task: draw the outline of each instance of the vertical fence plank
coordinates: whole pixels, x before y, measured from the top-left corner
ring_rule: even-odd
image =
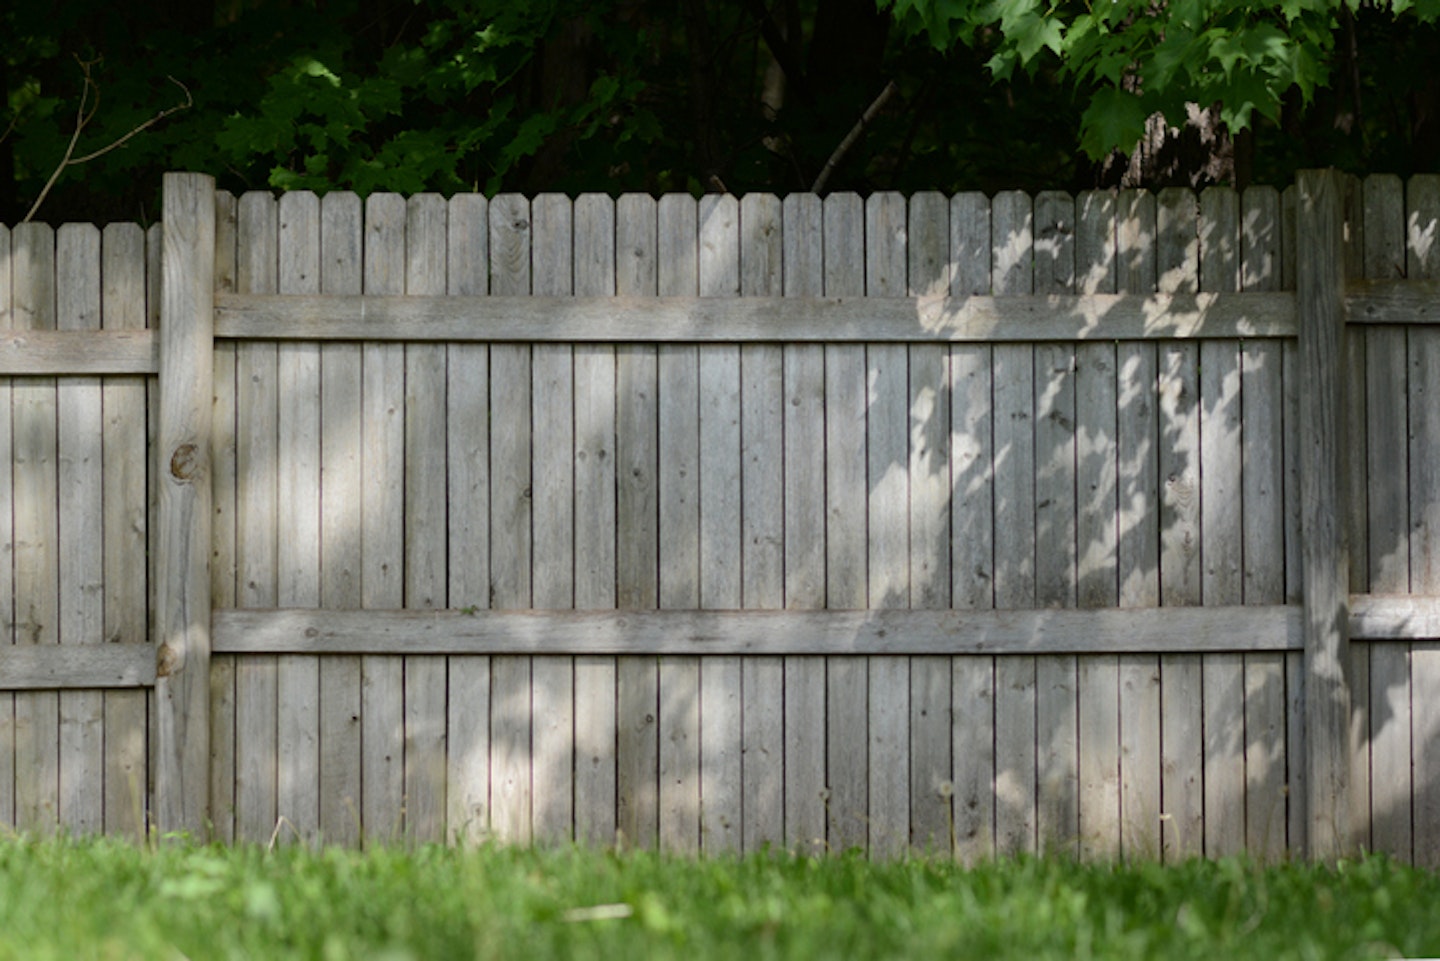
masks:
[[[16,642],[20,644],[57,644],[59,600],[57,485],[56,384],[55,378],[25,378],[12,388],[15,599]],[[15,693],[15,770],[23,773],[16,777],[16,820],[19,830],[51,834],[58,824],[59,788],[59,698],[56,692],[35,691]],[[55,326],[55,243],[53,230],[44,224],[18,224],[12,233],[14,276],[12,313],[16,330],[53,330]]]
[[[866,429],[868,505],[869,607],[908,607],[911,599],[909,527],[910,500],[909,425],[909,356],[905,346],[886,344],[866,347],[869,394]],[[870,658],[868,702],[870,855],[883,858],[898,856],[908,846],[910,817],[909,658],[884,656]],[[873,194],[866,203],[866,294],[872,297],[904,296],[907,292],[907,213],[904,198],[896,193]]]
[[[1366,646],[1350,646],[1348,656],[1351,727],[1348,783],[1356,788],[1348,791],[1349,836],[1354,847],[1368,849],[1370,830],[1370,747],[1367,736],[1370,712],[1369,652]],[[1341,501],[1345,509],[1343,520],[1348,559],[1348,588],[1351,593],[1365,592],[1369,581],[1367,552],[1359,547],[1367,540],[1365,526],[1367,517],[1365,465],[1361,457],[1344,458],[1345,475],[1340,479]],[[1338,375],[1357,385],[1354,391],[1346,390],[1347,401],[1342,412],[1346,439],[1357,450],[1366,450],[1365,413],[1360,386],[1365,381],[1365,343],[1361,330],[1341,335],[1342,367]],[[1343,177],[1342,216],[1345,227],[1342,242],[1342,274],[1346,280],[1363,278],[1365,269],[1364,184],[1357,175]]]
[[[616,571],[617,607],[651,609],[658,604],[659,548],[658,507],[658,349],[652,345],[628,345],[616,347]],[[657,843],[659,824],[659,680],[657,659],[643,656],[617,660],[617,833],[625,842],[651,848]],[[618,199],[616,213],[616,294],[633,296],[655,296],[658,276],[657,203],[648,195],[628,194]]]
[[[362,398],[362,353],[358,344],[326,344],[321,347],[320,395],[321,413],[320,486],[320,607],[334,609],[361,608]],[[356,655],[322,657],[319,667],[319,768],[318,829],[325,843],[353,845],[360,839],[361,767],[361,659]],[[321,198],[320,261],[320,290],[329,295],[352,295],[363,291],[363,205],[355,193],[334,191]]]
[[[211,582],[211,603],[218,607],[236,607],[238,583],[237,550],[237,466],[236,421],[237,413],[236,346],[232,341],[215,344],[214,403],[212,414],[212,495],[213,501]],[[211,663],[210,780],[211,838],[228,844],[234,840],[235,826],[236,746],[236,656],[216,655]],[[237,287],[238,201],[231,193],[221,191],[216,198],[215,291],[234,294]],[[139,307],[143,315],[148,313],[143,291]],[[142,719],[146,708],[142,696],[138,710]]]
[[[491,605],[497,608],[527,608],[532,606],[532,385],[531,348],[527,345],[496,344],[490,348],[491,502]],[[496,838],[508,842],[529,843],[532,838],[532,665],[529,656],[508,655],[491,658],[491,824]],[[520,195],[500,194],[489,203],[491,294],[506,296],[527,296],[531,289],[532,214],[529,203]]]
[[[404,403],[404,590],[406,607],[428,609],[447,607],[447,561],[447,350],[438,344],[409,344],[404,347],[405,380]],[[446,788],[447,660],[441,655],[414,655],[404,658],[404,832],[408,843],[431,843],[445,840]],[[419,194],[406,201],[405,294],[434,297],[447,292],[448,246],[447,202],[437,194]]]
[[[1231,340],[1208,340],[1201,344],[1199,377],[1200,459],[1201,598],[1205,604],[1237,605],[1243,602],[1241,344]],[[1240,854],[1245,847],[1245,684],[1242,654],[1212,654],[1202,657],[1204,851],[1212,857]],[[1200,289],[1220,293],[1233,293],[1239,289],[1241,262],[1240,197],[1232,188],[1211,187],[1200,196]]]
[[[1411,331],[1409,347],[1410,467],[1410,590],[1419,595],[1440,595],[1440,463],[1435,452],[1440,451],[1440,413],[1436,409],[1436,395],[1440,390],[1440,339],[1434,330],[1422,328]],[[1415,865],[1432,871],[1440,866],[1440,844],[1435,839],[1440,833],[1440,644],[1432,640],[1413,644],[1411,656],[1411,726],[1413,742],[1413,829]],[[1431,280],[1440,275],[1440,250],[1435,241],[1440,228],[1440,176],[1416,174],[1407,184],[1408,278]]]
[[[1119,502],[1118,578],[1120,606],[1151,607],[1160,605],[1160,562],[1158,352],[1154,343],[1134,342],[1117,345],[1117,427]],[[1124,655],[1119,659],[1121,764],[1121,853],[1126,859],[1159,858],[1161,851],[1160,658],[1150,655]],[[1143,191],[1121,191],[1117,203],[1117,286],[1123,293],[1153,294],[1158,282],[1156,197]]]
[[[1403,327],[1376,326],[1362,332],[1365,356],[1363,401],[1368,441],[1364,490],[1351,493],[1365,497],[1367,542],[1352,545],[1353,554],[1364,555],[1369,591],[1400,594],[1410,590],[1408,419],[1406,396],[1408,331]],[[1352,696],[1368,701],[1368,779],[1353,786],[1369,809],[1368,846],[1406,863],[1412,859],[1411,645],[1402,641],[1366,644],[1368,659],[1368,689],[1363,694],[1357,687]],[[1406,216],[1403,184],[1397,175],[1373,175],[1363,184],[1364,276],[1373,279],[1401,279],[1406,273]],[[1405,469],[1397,469],[1396,457],[1404,457]],[[1362,401],[1358,397],[1348,405],[1353,409]]]
[[[603,609],[616,607],[616,551],[616,348],[608,345],[576,345],[575,350],[575,606],[581,609]],[[617,669],[616,658],[585,656],[575,658],[575,832],[577,841],[597,845],[614,843],[617,836],[616,805]],[[584,194],[575,203],[575,293],[582,296],[613,296],[616,285],[615,203],[605,194]]]
[[[1284,461],[1285,596],[1287,604],[1302,604],[1303,584],[1300,555],[1299,406],[1298,344],[1292,341],[1281,346],[1282,416],[1287,428],[1283,433],[1282,445]],[[1286,654],[1287,851],[1303,854],[1308,818],[1305,761],[1303,650]],[[1299,186],[1291,184],[1281,194],[1281,290],[1296,290],[1295,264]]]
[[[740,346],[736,345],[703,345],[698,350],[699,397],[699,596],[701,608],[733,609],[742,607],[741,394]],[[701,663],[700,744],[701,846],[705,852],[738,851],[742,841],[742,768],[741,661],[737,656],[706,657]],[[701,199],[698,212],[698,287],[701,297],[734,297],[740,292],[739,202],[732,196],[711,194]]]
[[[237,346],[237,488],[238,492],[237,555],[240,588],[236,600],[241,607],[273,607],[277,605],[277,565],[278,357],[275,344],[247,342]],[[236,669],[236,839],[264,842],[276,827],[277,659],[271,654],[238,659]],[[237,289],[241,293],[275,293],[278,288],[278,220],[275,199],[267,193],[251,192],[241,196],[239,209]]]
[[[781,345],[741,345],[741,533],[742,607],[775,610],[785,608],[785,575],[784,358]],[[741,660],[742,850],[747,853],[785,845],[785,661],[778,657],[748,657]],[[744,296],[781,296],[783,289],[782,205],[779,199],[769,194],[750,194],[740,202],[740,294]]]
[[[574,607],[574,371],[572,347],[564,344],[537,344],[532,348],[533,386],[531,419],[533,426],[533,605],[544,610]],[[535,838],[542,843],[557,843],[573,838],[574,673],[573,658],[558,655],[533,658],[533,800]],[[565,297],[573,292],[573,209],[567,196],[543,193],[532,200],[533,294]]]
[[[867,369],[863,345],[825,345],[825,403],[826,549],[827,607],[838,609],[854,609],[867,607],[866,546],[866,457]],[[868,664],[864,657],[832,656],[827,658],[827,782],[829,811],[828,840],[832,852],[868,845]],[[851,296],[864,294],[864,204],[856,194],[843,193],[827,196],[823,206],[824,296]]]
[[[146,505],[146,391],[144,378],[109,378],[102,388],[103,421],[102,456],[104,465],[103,546],[104,641],[116,643],[147,643],[146,556],[149,544]],[[103,819],[105,833],[143,839],[146,829],[147,698],[144,691],[108,691],[103,694]],[[146,322],[144,233],[136,224],[111,224],[105,228],[102,240],[101,324],[108,330],[144,328]]]
[[[362,424],[361,583],[362,603],[365,608],[392,609],[403,607],[404,441],[404,346],[375,343],[362,345]],[[362,723],[361,826],[367,842],[387,843],[397,838],[402,828],[404,697],[403,663],[399,656],[366,656],[362,658]],[[363,287],[368,295],[398,295],[404,293],[405,200],[394,194],[372,194],[366,200]]]
[[[659,474],[658,481],[660,564],[659,605],[667,609],[695,609],[700,603],[700,490],[699,463],[700,407],[697,347],[690,345],[660,345],[658,355],[659,414],[658,421]],[[700,664],[695,656],[667,656],[660,658],[660,773],[660,846],[667,851],[692,852],[700,849]],[[698,212],[692,197],[667,194],[658,204],[658,289],[661,296],[694,296],[698,291]]]
[[[1274,439],[1283,436],[1282,344],[1253,340],[1242,345],[1241,396],[1243,601],[1247,604],[1280,604],[1285,602],[1283,489],[1284,485],[1283,447]],[[1265,863],[1278,863],[1287,853],[1285,814],[1286,727],[1284,654],[1258,653],[1244,655],[1245,851]],[[1276,291],[1280,284],[1280,197],[1272,187],[1250,187],[1242,195],[1242,238],[1241,283],[1245,291]]]
[[[1078,587],[1076,459],[1076,348],[1071,345],[1050,343],[1035,347],[1035,507],[1036,603],[1042,606],[1074,607]],[[1040,849],[1046,853],[1073,856],[1078,852],[1079,822],[1078,759],[1078,663],[1074,656],[1047,655],[1036,658],[1037,716],[1037,827]],[[1035,200],[1034,290],[1038,294],[1074,294],[1076,278],[1075,209],[1073,198],[1062,192],[1044,191]]]
[[[949,607],[952,582],[950,563],[951,415],[948,351],[943,345],[916,345],[909,348],[908,429],[910,607],[928,609]],[[952,701],[952,669],[949,657],[911,657],[910,662],[910,844],[919,850],[951,854],[950,828],[953,822]],[[925,298],[948,296],[951,279],[949,201],[939,193],[921,193],[909,200],[907,295]]]
[[[1008,534],[995,540],[995,606],[1002,608],[1031,608],[1036,600],[1034,365],[1036,348],[1025,343],[994,346],[995,528]],[[1036,823],[1036,664],[1034,656],[997,657],[995,713],[996,749],[996,851],[1008,855],[1036,852]],[[1032,293],[1033,287],[1033,215],[1031,199],[1019,191],[998,193],[992,202],[993,286],[996,296]]]
[[[3,377],[0,381],[0,520],[0,632],[0,656],[15,644],[14,546],[14,516],[12,405],[12,379]],[[0,828],[11,829],[16,828],[16,699],[13,693],[0,691]],[[12,233],[8,227],[0,224],[0,331],[13,328],[12,293]]]
[[[1349,853],[1352,844],[1349,820],[1350,656],[1347,633],[1349,573],[1338,497],[1345,445],[1343,436],[1344,384],[1338,375],[1343,337],[1343,186],[1337,174],[1307,171],[1300,174],[1297,277],[1300,330],[1299,365],[1302,530],[1305,612],[1305,711],[1308,830],[1306,853],[1325,860]]]
[[[490,607],[490,496],[489,349],[483,344],[451,344],[447,349],[446,467],[448,480],[447,591],[449,607],[478,610]],[[491,660],[483,656],[459,656],[449,658],[446,730],[446,840],[461,843],[476,843],[489,836],[491,764],[490,766]],[[450,198],[447,219],[447,293],[457,296],[481,296],[489,292],[489,210],[486,196],[472,192]]]
[[[953,346],[949,351],[951,484],[951,540],[952,605],[958,609],[994,607],[995,487],[993,429],[993,347],[979,344]],[[971,865],[995,855],[995,657],[964,656],[952,658],[953,842],[957,859]],[[991,289],[991,206],[984,194],[973,192],[954,196],[950,203],[950,292],[953,296],[988,295]]]
[[[97,644],[104,639],[102,448],[103,420],[101,386],[97,378],[60,377],[57,383],[57,488],[60,523],[57,549],[60,587],[59,636],[61,644]],[[99,832],[103,823],[103,772],[103,695],[97,691],[61,691],[59,698],[59,824],[69,834],[88,835]],[[101,317],[101,235],[94,225],[66,224],[56,234],[56,303],[58,330],[98,330]]]
[[[1161,494],[1161,603],[1167,606],[1200,604],[1202,587],[1201,472],[1198,344],[1175,342],[1160,347],[1160,474],[1165,479]],[[1161,658],[1162,751],[1162,852],[1167,861],[1203,853],[1203,763],[1202,664],[1199,655],[1177,655]],[[1198,289],[1198,227],[1195,195],[1187,189],[1169,188],[1160,192],[1157,199],[1157,268],[1161,293],[1192,292]]]
[[[209,472],[213,356],[213,283],[216,205],[213,179],[199,174],[164,175],[165,252],[159,373],[167,386],[161,398],[159,444],[164,472],[159,494],[156,635],[159,645],[156,697],[159,734],[156,788],[157,823],[163,831],[187,831],[199,838],[208,819],[209,613],[211,608],[209,567],[211,510]]]
[[[1076,346],[1076,601],[1083,608],[1111,607],[1118,603],[1118,541],[1117,346],[1109,344],[1085,344]],[[1082,858],[1115,861],[1120,855],[1119,661],[1115,656],[1080,657],[1077,667],[1077,719],[1079,848]],[[1076,286],[1079,293],[1114,293],[1117,289],[1117,194],[1106,191],[1081,193],[1076,202]]]
[[[321,521],[320,517],[321,429],[320,346],[313,343],[286,343],[278,346],[279,435],[277,517],[278,568],[277,599],[281,607],[315,608],[320,604]],[[282,836],[294,835],[313,842],[319,826],[320,659],[297,655],[281,655],[277,661],[277,814],[290,824]],[[282,194],[279,201],[279,292],[283,294],[315,294],[320,291],[321,243],[320,201],[313,193],[294,191]]]
[[[792,344],[784,348],[784,548],[785,608],[803,610],[824,608],[826,601],[826,447],[825,346]],[[810,855],[823,850],[826,842],[826,658],[816,656],[787,656],[784,661],[784,789],[785,847]],[[788,296],[819,296],[824,290],[823,204],[817,195],[792,193],[783,203],[783,295]]]

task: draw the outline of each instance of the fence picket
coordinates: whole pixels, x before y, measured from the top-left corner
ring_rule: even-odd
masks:
[[[447,469],[446,418],[447,405],[446,348],[442,345],[405,345],[404,556],[404,591],[406,608],[442,608],[447,605],[446,538]],[[403,738],[404,832],[408,843],[438,842],[445,840],[446,788],[446,723],[447,661],[442,656],[406,656],[404,663],[404,734]],[[419,194],[408,199],[406,211],[405,294],[430,297],[445,294],[447,289],[447,202],[437,194]]]
[[[1201,596],[1205,603],[1238,604],[1243,602],[1242,446],[1241,431],[1241,346],[1237,341],[1217,340],[1201,344],[1199,365],[1200,468]],[[1204,844],[1207,855],[1224,856],[1241,853],[1245,844],[1245,680],[1242,654],[1212,654],[1202,657]],[[1199,225],[1201,289],[1217,292],[1238,291],[1241,271],[1240,196],[1231,188],[1211,187],[1201,194]]]
[[[1411,430],[1410,449],[1410,591],[1429,596],[1440,592],[1440,483],[1440,468],[1434,452],[1440,449],[1440,421],[1430,386],[1440,380],[1440,341],[1430,329],[1411,330],[1409,392]],[[1411,718],[1414,791],[1412,799],[1415,866],[1432,870],[1440,866],[1440,846],[1432,840],[1440,829],[1440,643],[1424,640],[1411,645]],[[1433,243],[1440,220],[1440,176],[1416,175],[1407,183],[1407,277],[1430,280],[1440,275],[1440,252]]]
[[[1117,345],[1117,437],[1119,492],[1119,533],[1117,557],[1120,606],[1158,606],[1160,602],[1160,569],[1159,464],[1158,347],[1152,343],[1132,343]],[[1147,655],[1124,655],[1119,659],[1120,731],[1121,852],[1126,859],[1159,858],[1161,851],[1160,658]],[[1156,291],[1158,282],[1156,197],[1146,191],[1121,191],[1117,205],[1117,284],[1122,292],[1143,294]]]
[[[951,595],[950,532],[951,473],[949,357],[944,345],[916,345],[908,348],[909,371],[907,472],[910,478],[909,532],[910,606],[916,608],[949,608]],[[952,664],[948,657],[911,657],[909,666],[910,844],[916,848],[950,855],[953,818],[952,703]],[[949,201],[939,193],[922,193],[910,198],[908,233],[908,296],[948,296],[951,276]]]
[[[1285,597],[1283,490],[1284,486],[1283,451],[1270,439],[1283,433],[1282,345],[1256,341],[1242,344],[1241,415],[1243,601],[1247,604],[1283,604]],[[1258,860],[1275,863],[1286,854],[1286,735],[1284,654],[1245,654],[1243,667],[1244,679],[1245,850]],[[1242,194],[1242,287],[1247,290],[1277,290],[1280,284],[1280,196],[1272,187],[1250,187]]]
[[[246,414],[237,421],[237,561],[239,573],[239,607],[273,607],[277,605],[278,554],[277,527],[278,352],[275,344],[245,343],[237,348],[237,410]],[[277,823],[277,658],[266,656],[239,660],[236,669],[236,838],[263,843],[271,837]],[[239,199],[237,288],[240,292],[273,293],[278,289],[278,213],[275,199],[267,193],[248,192]]]
[[[576,563],[575,606],[583,610],[616,607],[616,350],[610,345],[577,345],[574,349],[575,377],[575,471]],[[610,844],[616,841],[616,811],[617,663],[610,657],[576,657],[575,662],[575,837],[581,843]],[[615,203],[604,194],[585,194],[575,202],[575,294],[585,296],[614,295],[616,283]]]
[[[741,385],[741,538],[742,606],[748,609],[783,609],[785,605],[785,515],[783,422],[785,381],[783,348],[777,345],[742,345],[740,349]],[[747,853],[785,845],[785,674],[783,658],[767,657],[741,660],[741,847]],[[740,201],[740,294],[744,296],[778,296],[783,292],[782,204],[773,195],[751,194]]]
[[[362,352],[358,344],[328,344],[321,347],[320,607],[355,610],[361,607],[362,402]],[[318,830],[325,843],[354,844],[360,839],[362,664],[357,655],[321,659],[319,670],[319,767]],[[363,290],[363,205],[355,193],[334,191],[321,199],[320,286],[324,293],[353,294]]]
[[[1117,346],[1106,344],[1084,344],[1076,347],[1075,406],[1077,605],[1083,608],[1108,607],[1118,604],[1118,547]],[[1115,861],[1120,855],[1119,660],[1113,656],[1080,657],[1077,666],[1077,753],[1079,850],[1082,857]],[[1076,201],[1075,259],[1077,290],[1083,293],[1114,293],[1117,288],[1117,196],[1114,192],[1096,191],[1081,194]]]
[[[869,406],[866,416],[868,577],[869,607],[908,607],[911,599],[909,525],[911,502],[909,459],[910,360],[906,346],[885,344],[866,347]],[[871,657],[868,688],[869,784],[869,854],[874,857],[895,857],[905,850],[910,838],[910,701],[908,657]],[[905,199],[897,193],[876,193],[866,202],[866,294],[873,297],[901,297],[907,293],[907,215]]]
[[[658,487],[658,355],[654,345],[629,345],[616,347],[616,543],[617,607],[654,608],[658,603],[659,548]],[[617,833],[624,842],[649,849],[659,842],[659,679],[657,659],[641,657],[617,660]],[[618,199],[616,207],[616,294],[653,297],[657,292],[659,254],[657,203],[647,195],[628,194]]]
[[[866,465],[867,366],[863,345],[825,345],[826,602],[828,608],[863,608],[867,605],[866,542],[866,506],[868,493]],[[867,847],[869,818],[867,691],[868,663],[863,657],[827,656],[827,761],[828,847],[835,852]],[[853,296],[865,293],[864,204],[856,194],[838,193],[825,198],[823,210],[824,296]]]
[[[1076,351],[1073,345],[1051,343],[1035,347],[1035,504],[1036,602],[1042,606],[1074,607],[1077,599],[1076,404]],[[1078,852],[1079,822],[1078,760],[1078,663],[1071,655],[1036,657],[1037,715],[1037,830],[1041,851],[1070,856]],[[1076,290],[1076,228],[1074,199],[1062,192],[1047,191],[1037,195],[1034,205],[1034,289],[1036,293],[1071,294]]]
[[[739,345],[705,345],[698,348],[698,407],[699,607],[735,609],[742,607],[741,372]],[[742,844],[743,767],[742,763],[741,662],[738,657],[705,657],[700,664],[699,748],[702,851],[737,852]],[[704,297],[735,297],[740,291],[740,229],[738,200],[729,195],[709,195],[701,199],[698,210],[698,292]]]
[[[490,348],[491,568],[491,607],[525,608],[532,607],[532,381],[531,348],[527,345],[496,344]],[[532,663],[529,657],[508,655],[491,658],[491,825],[497,840],[528,844],[533,838],[532,801]],[[490,292],[494,295],[529,295],[531,286],[532,211],[529,203],[520,195],[500,194],[489,203]]]
[[[1008,344],[994,347],[995,527],[1008,533],[995,541],[995,604],[1001,608],[1029,608],[1035,605],[1036,589],[1034,345]],[[995,686],[996,778],[996,852],[1011,855],[1037,851],[1036,817],[1037,777],[1036,662],[1033,656],[1010,656],[997,658]],[[1032,257],[1034,234],[1031,198],[1019,191],[998,193],[992,202],[993,290],[997,296],[1032,293],[1033,287]]]
[[[361,581],[363,607],[396,610],[404,605],[403,401],[405,365],[402,345],[362,345],[362,429]],[[369,656],[362,658],[362,729],[361,820],[366,841],[386,843],[397,839],[403,826],[404,693],[403,660],[397,656]],[[366,201],[363,287],[368,294],[397,295],[404,293],[406,208],[403,198],[392,194],[372,194]]]
[[[825,347],[818,345],[789,345],[784,348],[784,585],[786,609],[815,610],[826,606],[826,512],[824,471],[817,468],[826,462],[826,386]],[[811,855],[825,850],[827,831],[826,704],[826,658],[815,656],[791,656],[784,659],[784,841],[787,848]],[[790,195],[783,201],[783,295],[788,296],[817,296],[824,291],[823,204],[815,195]]]
[[[220,607],[235,607],[238,587],[237,530],[237,352],[235,343],[220,343],[215,345],[212,422],[212,496],[214,515],[212,521],[211,602]],[[210,805],[211,837],[226,843],[234,840],[235,818],[236,657],[216,654],[211,661],[210,778]],[[238,201],[232,194],[220,190],[216,195],[216,225],[215,284],[217,293],[234,293],[237,287]],[[148,316],[143,273],[138,303],[143,318]],[[142,234],[141,264],[145,257]],[[145,529],[151,530],[147,511]]]
[[[962,608],[994,608],[995,536],[994,518],[993,349],[987,345],[956,345],[949,350],[952,556],[952,606]],[[952,802],[955,857],[965,864],[975,864],[995,854],[995,698],[996,658],[959,655],[952,659]],[[990,201],[981,193],[965,193],[950,199],[950,293],[955,296],[986,295],[991,291],[992,238]]]
[[[699,355],[696,346],[667,344],[658,349],[659,542],[660,546],[659,606],[670,609],[694,609],[701,602],[700,565],[701,555],[699,449],[700,432]],[[665,656],[660,661],[659,765],[660,847],[668,851],[695,852],[701,845],[700,729],[701,717],[701,662],[696,656]],[[695,296],[698,291],[698,211],[693,198],[669,194],[658,204],[658,289],[661,296]]]
[[[321,356],[318,344],[288,343],[278,346],[278,492],[276,510],[278,557],[277,600],[282,607],[320,607],[321,508]],[[320,662],[314,657],[283,655],[277,661],[277,811],[292,827],[280,835],[315,842],[320,812]],[[280,195],[278,214],[279,293],[312,294],[321,291],[321,223],[319,199],[313,193],[294,191]]]
[[[0,657],[18,641],[15,635],[14,556],[14,499],[13,472],[14,436],[11,418],[0,419],[0,469],[0,625],[5,625],[0,636]],[[0,692],[0,728],[0,827],[17,828],[16,815],[16,695],[9,692]],[[14,313],[12,309],[12,233],[10,228],[0,224],[0,331],[10,331],[14,325]],[[12,379],[0,379],[0,410],[11,409]]]
[[[574,363],[570,345],[541,344],[532,348],[532,385],[533,585],[535,607],[564,609],[574,607]],[[573,837],[574,669],[572,657],[552,656],[532,660],[533,770],[534,837],[541,843],[560,843]],[[564,296],[573,293],[573,208],[567,196],[543,193],[532,200],[532,292],[537,295]]]

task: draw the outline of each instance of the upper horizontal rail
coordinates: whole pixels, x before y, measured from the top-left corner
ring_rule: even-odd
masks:
[[[1297,336],[1295,297],[1290,293],[1203,294],[888,298],[866,297],[422,297],[255,295],[216,294],[216,335],[234,339],[577,342],[1002,342],[1224,338],[1272,338]]]
[[[1003,342],[1281,338],[1296,337],[1296,309],[1292,292],[1250,292],[1225,294],[1035,296],[947,298],[380,297],[216,294],[216,336],[225,339],[450,342]],[[67,376],[150,375],[158,373],[158,342],[155,330],[0,331],[0,376]],[[1362,324],[1440,324],[1440,281],[1350,281],[1346,296],[1348,322]]]
[[[76,375],[81,376],[116,375],[142,375],[158,373],[158,341],[154,331],[142,329],[89,331],[0,331],[0,376]]]

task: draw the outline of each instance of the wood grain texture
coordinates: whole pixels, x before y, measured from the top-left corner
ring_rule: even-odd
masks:
[[[784,596],[786,609],[813,610],[826,606],[826,497],[825,493],[826,395],[825,348],[819,345],[790,345],[784,348]],[[784,798],[785,848],[808,854],[823,852],[826,842],[826,662],[823,657],[787,657],[784,662]],[[813,295],[824,291],[823,202],[813,195],[790,195],[783,203],[783,292],[787,297]]]
[[[149,642],[146,564],[148,541],[146,439],[146,383],[141,378],[110,379],[102,385],[104,422],[101,440],[105,475],[103,555],[104,639],[107,643],[134,644]],[[104,830],[109,834],[144,838],[148,777],[147,694],[138,691],[104,693]],[[111,224],[103,231],[101,275],[101,323],[106,330],[143,330],[146,322],[145,234],[137,225]]]
[[[57,381],[57,491],[60,522],[58,548],[60,586],[59,627],[61,644],[102,642],[104,631],[104,599],[102,463],[103,418],[101,385],[99,379],[63,377]],[[69,691],[59,695],[59,822],[63,830],[80,835],[98,834],[103,825],[103,791],[95,791],[92,785],[103,782],[103,695],[93,691]],[[61,330],[95,331],[101,323],[101,233],[93,225],[65,224],[56,233],[56,294],[57,327]]]
[[[1299,351],[1302,544],[1306,610],[1305,709],[1308,833],[1306,853],[1324,860],[1347,854],[1352,848],[1349,800],[1349,745],[1351,716],[1347,608],[1349,570],[1339,497],[1345,447],[1342,414],[1345,408],[1344,379],[1338,376],[1343,322],[1342,184],[1334,173],[1302,172],[1300,182],[1297,281],[1302,327]]]
[[[60,597],[58,547],[56,382],[52,377],[22,380],[12,387],[12,462],[15,644],[50,646],[59,642]],[[59,788],[59,697],[53,692],[15,694],[15,770],[27,772],[15,781],[16,826],[21,830],[52,834],[58,826]],[[12,232],[14,275],[11,314],[15,329],[55,330],[55,237],[51,227],[32,223],[17,225]]]
[[[161,393],[159,447],[167,468],[160,486],[157,571],[158,589],[156,620],[160,667],[156,693],[159,736],[157,747],[156,820],[161,830],[185,830],[199,837],[209,815],[209,757],[210,575],[209,571],[211,496],[209,473],[213,353],[212,339],[215,202],[213,180],[202,175],[167,174],[165,178],[165,279],[161,312],[161,377],[167,388]]]
[[[879,298],[862,294],[827,294],[793,301],[777,297],[702,298],[671,294],[654,299],[496,295],[489,298],[293,297],[217,294],[217,336],[230,339],[491,342],[666,342],[717,343],[749,342],[952,343],[1118,340],[1199,340],[1219,337],[1284,338],[1295,336],[1295,298],[1283,293],[1217,296],[1186,290],[1139,297],[1125,294],[1060,295],[1044,294],[1015,299],[988,296]]]
[[[404,350],[402,346],[367,343],[361,346],[362,381],[361,602],[365,609],[397,609],[404,604],[404,497]],[[361,659],[361,826],[366,843],[394,843],[403,828],[404,696],[403,665],[399,657],[374,656]],[[404,294],[406,205],[400,196],[376,193],[366,198],[362,285],[367,293],[397,295]]]

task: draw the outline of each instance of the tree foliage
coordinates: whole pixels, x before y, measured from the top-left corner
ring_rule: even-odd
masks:
[[[1287,102],[1297,97],[1303,107],[1313,104],[1317,90],[1333,85],[1337,36],[1353,41],[1360,0],[1283,0],[1259,3],[1236,0],[994,0],[880,0],[909,32],[925,35],[939,51],[961,45],[991,50],[987,68],[1000,81],[1023,69],[1032,73],[1048,69],[1074,86],[1088,102],[1081,117],[1080,146],[1092,160],[1129,147],[1142,138],[1146,119],[1159,112],[1176,127],[1186,122],[1186,104],[1219,105],[1219,118],[1233,133],[1253,127],[1258,117],[1278,125]],[[1440,15],[1440,0],[1375,0],[1365,5],[1371,20],[1387,18],[1400,26],[1433,24]]]
[[[0,82],[7,100],[0,141],[0,221],[17,221],[60,171],[39,215],[52,220],[154,217],[161,171],[182,168],[214,173],[224,187],[422,191],[806,191],[833,159],[828,189],[1076,189],[1115,182],[1105,155],[1133,144],[1146,117],[1158,111],[1178,121],[1187,102],[1219,103],[1226,124],[1253,134],[1247,177],[1281,183],[1299,166],[1327,164],[1402,172],[1434,167],[1440,154],[1440,81],[1430,79],[1440,46],[1440,0],[1398,0],[1356,7],[1334,0],[1250,4],[1213,0],[753,0],[164,0],[138,5],[71,0],[56,7],[37,3],[0,5]],[[895,89],[856,137],[857,123],[892,82]],[[77,137],[77,109],[87,90],[87,123]],[[144,126],[114,150],[89,156]],[[189,97],[194,105],[156,121]]]

